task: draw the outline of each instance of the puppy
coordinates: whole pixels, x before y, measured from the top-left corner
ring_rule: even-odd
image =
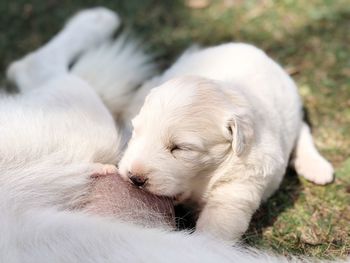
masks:
[[[195,205],[200,212],[196,225],[196,232],[205,232],[222,239],[232,241],[238,240],[248,227],[251,217],[262,201],[266,200],[279,186],[294,149],[293,163],[297,173],[318,184],[326,184],[333,180],[333,166],[319,154],[313,143],[309,128],[302,120],[302,104],[295,84],[283,69],[262,51],[250,45],[229,43],[214,47],[185,53],[173,66],[162,75],[145,85],[146,90],[157,84],[150,92],[137,116],[132,120],[133,132],[126,151],[119,165],[121,175],[135,184],[155,194],[176,197],[180,203]]]

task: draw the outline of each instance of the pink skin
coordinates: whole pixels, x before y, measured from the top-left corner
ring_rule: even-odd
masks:
[[[106,166],[100,172],[100,174],[94,174],[90,193],[87,197],[82,208],[86,212],[97,215],[111,217],[111,216],[119,219],[149,227],[161,227],[174,229],[175,225],[175,218],[173,201],[169,198],[157,196],[142,190],[134,186],[130,183],[122,179],[116,171],[116,167]]]

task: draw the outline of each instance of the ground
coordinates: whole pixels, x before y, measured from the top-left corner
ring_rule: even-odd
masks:
[[[208,0],[188,0],[184,1],[168,0],[119,0],[73,0],[32,0],[2,0],[0,4],[0,69],[2,73],[9,62],[38,47],[53,35],[63,24],[67,17],[82,8],[99,5],[103,5],[112,8],[122,16],[125,28],[132,31],[134,35],[142,38],[163,69],[169,65],[183,49],[195,43],[206,46],[231,41],[241,41],[253,43],[266,51],[269,55],[282,64],[293,77],[297,83],[311,122],[316,143],[321,152],[333,163],[336,169],[336,181],[326,187],[313,185],[289,171],[281,188],[256,214],[249,230],[243,239],[246,243],[259,247],[270,248],[280,253],[289,254],[303,254],[325,258],[343,257],[350,254],[350,48],[350,5],[348,0],[283,0],[279,1],[265,0],[224,0],[220,1]],[[0,79],[4,84],[4,73]]]

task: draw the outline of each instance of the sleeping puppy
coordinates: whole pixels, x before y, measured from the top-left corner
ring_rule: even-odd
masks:
[[[133,134],[126,151],[119,164],[121,175],[140,187],[155,194],[175,197],[182,204],[193,204],[200,211],[196,226],[196,232],[205,232],[225,240],[236,241],[246,231],[253,213],[279,186],[284,175],[293,151],[293,164],[298,174],[317,184],[326,184],[333,180],[333,166],[319,154],[314,145],[309,128],[302,120],[302,104],[295,84],[285,71],[262,51],[250,45],[230,43],[202,50],[187,52],[168,70],[164,74],[145,85],[144,90],[151,89],[138,115],[132,120]]]

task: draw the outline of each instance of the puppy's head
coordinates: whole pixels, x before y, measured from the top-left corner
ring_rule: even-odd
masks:
[[[199,176],[208,176],[232,155],[242,156],[247,148],[252,135],[252,129],[250,119],[246,113],[246,106],[234,95],[225,91],[224,84],[206,79],[195,77],[184,77],[171,80],[156,88],[148,95],[140,112],[132,121],[133,127],[133,134],[126,151],[119,165],[120,171],[123,178],[131,180],[134,184],[158,195],[174,196],[187,192],[192,179]]]

